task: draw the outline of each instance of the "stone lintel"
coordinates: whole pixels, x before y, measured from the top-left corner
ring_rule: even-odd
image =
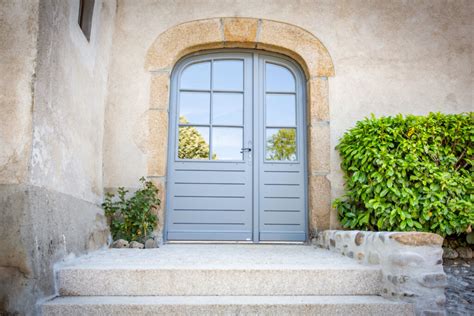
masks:
[[[330,55],[326,48],[313,34],[297,26],[280,22],[262,19],[238,17],[226,17],[192,21],[177,25],[160,34],[147,52],[145,67],[150,72],[172,69],[173,65],[182,57],[188,54],[202,50],[228,47],[239,48],[254,48],[271,51],[283,54],[293,58],[301,64],[307,78],[334,76],[334,66]]]

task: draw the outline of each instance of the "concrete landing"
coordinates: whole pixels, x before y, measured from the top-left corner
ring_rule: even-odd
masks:
[[[97,252],[65,264],[58,270],[58,288],[62,296],[88,295],[117,296],[136,296],[153,295],[158,296],[247,295],[375,295],[380,292],[381,273],[379,268],[361,265],[349,258],[324,250],[305,245],[248,245],[234,244],[226,245],[194,244],[190,245],[174,244],[157,249],[146,250],[126,249],[113,249]]]
[[[98,268],[199,268],[224,269],[242,268],[249,269],[288,268],[306,268],[323,267],[328,269],[342,267],[364,267],[348,257],[323,249],[308,245],[289,245],[222,244],[166,244],[160,248],[152,249],[110,249],[98,251],[72,260],[63,264],[61,269],[77,268],[75,269]]]

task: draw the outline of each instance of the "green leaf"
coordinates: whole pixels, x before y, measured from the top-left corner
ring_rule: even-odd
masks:
[[[400,225],[401,230],[404,230],[407,224],[407,223],[405,220],[401,222]]]

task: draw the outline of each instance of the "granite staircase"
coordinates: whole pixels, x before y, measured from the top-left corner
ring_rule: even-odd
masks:
[[[59,296],[42,305],[42,315],[250,315],[413,315],[413,305],[392,301],[380,297],[381,271],[377,266],[364,266],[351,259],[325,250],[303,245],[178,245],[174,244],[157,249],[136,250],[132,249],[113,249],[94,253],[65,263],[57,269],[57,284]]]

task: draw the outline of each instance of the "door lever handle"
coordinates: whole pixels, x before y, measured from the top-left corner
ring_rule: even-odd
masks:
[[[251,152],[252,149],[249,147],[245,148],[241,148],[241,149],[240,153],[249,152]]]

